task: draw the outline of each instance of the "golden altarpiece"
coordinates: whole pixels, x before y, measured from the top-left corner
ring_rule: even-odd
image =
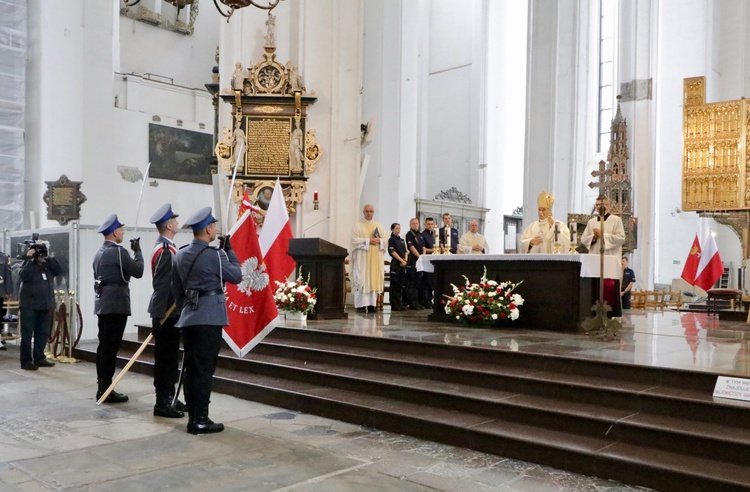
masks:
[[[219,97],[231,105],[233,117],[232,128],[224,127],[215,148],[220,173],[224,172],[231,178],[236,165],[237,171],[233,192],[234,202],[240,202],[246,190],[252,204],[260,209],[257,218],[259,225],[263,222],[276,179],[280,179],[288,212],[292,216],[303,199],[309,175],[316,170],[323,151],[315,140],[315,130],[307,125],[307,107],[315,103],[316,99],[313,92],[308,93],[297,66],[290,61],[283,65],[276,60],[274,27],[276,18],[269,12],[264,48],[263,61],[244,68],[240,62],[236,62],[231,82],[231,89],[227,88]]]
[[[709,217],[731,228],[742,242],[743,259],[748,257],[748,228],[750,224],[750,155],[747,150],[750,145],[750,105],[746,99],[706,103],[706,79],[702,76],[684,79],[682,186],[682,210],[695,211],[702,217]]]

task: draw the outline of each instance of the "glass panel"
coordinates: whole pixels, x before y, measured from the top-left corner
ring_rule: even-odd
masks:
[[[613,63],[611,62],[601,63],[600,74],[600,86],[611,85],[613,84]]]
[[[600,93],[600,109],[612,108],[613,104],[613,90],[612,86],[602,86]]]
[[[610,139],[610,133],[609,132],[600,134],[599,144],[599,148],[598,151],[601,152],[605,152],[609,149]]]
[[[614,55],[614,43],[612,38],[607,39],[602,39],[600,46],[600,62],[612,62]]]

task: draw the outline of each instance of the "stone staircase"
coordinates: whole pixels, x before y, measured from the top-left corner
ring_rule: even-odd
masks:
[[[244,359],[237,359],[227,350],[221,353],[213,390],[272,405],[573,471],[664,490],[685,491],[749,490],[750,481],[750,406],[711,399],[716,376],[704,373],[592,361],[545,355],[360,336],[305,329],[277,328]],[[132,370],[152,372],[152,352],[149,348]],[[126,341],[120,361],[123,365],[140,344]],[[77,357],[94,361],[95,346],[79,347]]]

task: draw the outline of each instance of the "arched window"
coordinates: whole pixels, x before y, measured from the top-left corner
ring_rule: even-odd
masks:
[[[615,91],[614,90],[616,47],[615,39],[617,0],[599,0],[599,43],[598,50],[599,54],[598,107],[598,137],[597,152],[606,152],[609,147],[611,123],[614,112]]]

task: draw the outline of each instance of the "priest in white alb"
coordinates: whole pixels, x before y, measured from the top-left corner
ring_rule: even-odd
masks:
[[[598,215],[590,219],[581,237],[581,243],[588,248],[590,254],[599,254],[602,240],[604,245],[604,254],[616,257],[619,260],[622,256],[622,246],[626,239],[623,223],[620,217],[609,213],[610,205],[610,199],[603,195],[596,198],[596,210]],[[603,211],[603,231],[600,222],[600,216]]]
[[[570,245],[570,232],[565,223],[555,219],[552,215],[552,209],[554,202],[554,197],[550,194],[543,191],[538,197],[538,216],[539,220],[532,223],[524,230],[521,240],[522,241],[521,250],[523,253],[546,254],[555,253],[555,244],[559,244],[558,253],[567,253]]]
[[[363,219],[359,219],[352,229],[350,245],[350,274],[355,307],[358,311],[375,313],[378,295],[384,292],[384,252],[387,246],[387,238],[384,238],[384,230],[380,223],[373,220],[374,210],[372,205],[366,204],[363,209]]]
[[[469,231],[462,235],[459,241],[458,250],[458,254],[485,254],[489,253],[489,247],[485,237],[478,232],[479,225],[477,220],[471,220],[469,227]]]

